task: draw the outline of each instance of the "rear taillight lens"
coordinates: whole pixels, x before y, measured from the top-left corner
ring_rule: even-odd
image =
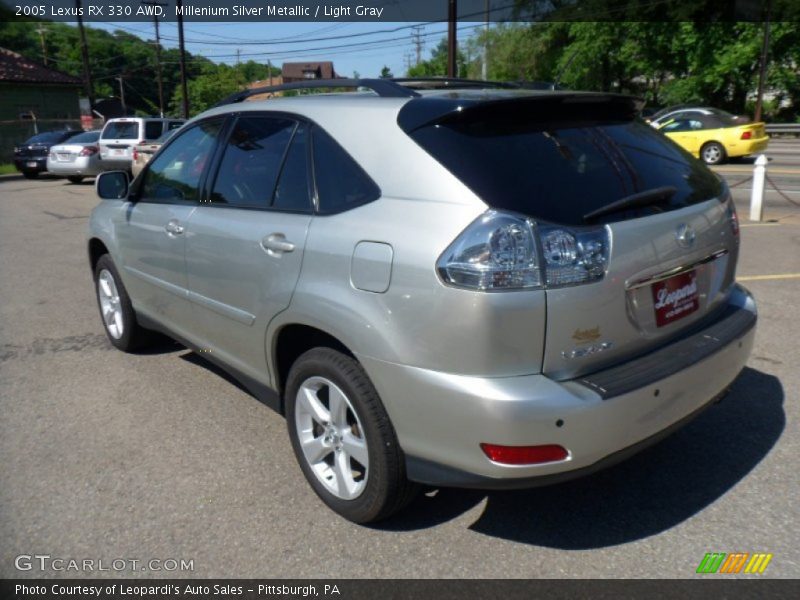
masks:
[[[503,464],[514,465],[528,465],[562,461],[568,458],[569,454],[567,450],[561,446],[552,444],[535,446],[504,446],[485,443],[481,443],[481,448],[488,458],[494,462]]]
[[[731,225],[732,231],[734,236],[738,238],[740,230],[738,216],[733,200],[729,198],[728,203],[728,207],[726,211],[727,217]]]
[[[137,161],[138,159],[138,153],[136,149],[134,147],[132,158],[133,156],[133,161]]]
[[[86,146],[80,151],[80,156],[89,156],[93,155],[99,151],[99,148],[95,146]]]
[[[437,263],[438,272],[444,281],[451,285],[474,290],[491,291],[534,289],[582,284],[598,280],[604,276],[607,267],[610,243],[608,230],[605,226],[586,228],[569,228],[538,223],[521,215],[499,211],[489,210],[470,225],[444,252]]]
[[[752,138],[752,132],[750,131],[744,131],[741,135],[741,140],[748,140]]]

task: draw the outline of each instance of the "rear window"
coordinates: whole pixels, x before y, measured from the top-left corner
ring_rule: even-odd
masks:
[[[67,132],[61,131],[55,132],[45,132],[33,136],[24,142],[25,145],[56,143],[68,137]]]
[[[101,132],[95,131],[90,132],[85,132],[77,135],[68,139],[70,143],[92,143],[96,142],[99,138]]]
[[[659,205],[631,209],[606,215],[600,222],[618,221],[680,208],[719,196],[723,186],[713,173],[661,133],[639,120],[591,120],[592,104],[571,108],[572,114],[559,114],[559,107],[544,105],[537,112],[535,104],[529,103],[516,107],[504,105],[501,110],[467,111],[446,121],[420,128],[409,134],[425,149],[492,207],[522,213],[543,221],[575,226],[587,224],[584,215],[630,195],[665,186],[676,187],[676,194]]]
[[[103,139],[122,139],[131,140],[139,138],[139,123],[135,121],[127,121],[123,122],[117,121],[113,121],[108,123],[103,131],[102,136]]]

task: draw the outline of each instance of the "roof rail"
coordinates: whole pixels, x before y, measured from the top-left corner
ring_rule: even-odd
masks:
[[[453,89],[476,88],[488,88],[517,89],[521,86],[518,83],[482,80],[429,76],[431,77],[396,78],[388,79],[408,89]]]
[[[408,98],[419,96],[416,92],[389,79],[361,79],[344,78],[340,79],[323,79],[286,83],[277,85],[254,88],[235,93],[218,102],[214,107],[241,102],[252,96],[267,93],[294,90],[328,88],[357,88],[362,87],[370,89],[382,97]]]

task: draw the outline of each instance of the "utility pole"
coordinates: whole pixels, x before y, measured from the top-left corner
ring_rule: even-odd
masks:
[[[157,81],[159,101],[159,106],[160,116],[164,118],[163,80],[160,41],[158,15],[154,15],[155,39]],[[166,7],[167,3],[161,3],[154,0],[140,0],[141,5]]]
[[[457,0],[448,0],[448,49],[447,76],[452,78],[457,77],[457,35],[456,31],[457,13]]]
[[[489,29],[490,7],[490,0],[485,0],[485,15],[484,38],[481,71],[481,79],[485,81],[488,79],[488,35]]]
[[[186,77],[185,50],[182,10],[183,12],[183,0],[176,0],[176,6],[179,40],[179,56],[182,98],[182,111],[184,120],[189,118],[189,102]]]
[[[119,76],[114,78],[119,82],[120,98],[122,106],[123,114],[127,117],[127,109],[124,92],[123,76]]]
[[[268,59],[268,69],[269,85],[272,86],[273,84],[273,78],[271,61],[272,60]]]
[[[768,0],[766,18],[764,25],[764,30],[763,41],[760,59],[760,67],[755,110],[754,119],[755,123],[761,121],[763,104],[763,96],[766,77],[768,58],[770,31],[770,27],[771,9],[772,1]]]
[[[44,66],[48,66],[48,60],[46,44],[45,39],[46,28],[44,26],[40,26],[35,30],[39,35],[40,39]]]
[[[89,58],[88,49],[86,41],[86,37],[81,14],[82,12],[81,0],[75,0],[77,16],[77,21],[79,29],[81,42],[81,50],[83,65],[83,75],[85,91],[90,104],[90,110],[93,109],[95,101],[93,90],[93,86],[89,64]]]
[[[421,27],[416,25],[413,29],[412,38],[416,53],[416,61],[415,65],[419,65],[422,59],[422,51],[424,44],[421,32]]]

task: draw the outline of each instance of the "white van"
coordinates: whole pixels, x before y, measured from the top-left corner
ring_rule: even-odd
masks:
[[[133,149],[136,145],[156,140],[165,132],[181,127],[185,121],[181,119],[124,117],[111,119],[105,124],[99,141],[100,155],[102,165],[104,170],[131,170],[131,164],[133,156]]]

